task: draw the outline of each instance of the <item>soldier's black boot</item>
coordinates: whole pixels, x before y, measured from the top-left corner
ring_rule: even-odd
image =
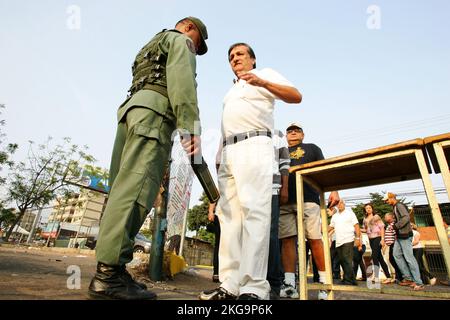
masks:
[[[132,300],[152,300],[157,298],[156,294],[143,288],[141,284],[135,282],[126,270],[125,266],[112,266],[101,263],[98,263],[97,267],[97,271],[90,284],[88,291],[90,297],[96,299],[109,299]]]
[[[131,275],[127,271],[125,266],[122,266],[123,273],[123,277],[128,278],[129,281],[132,282],[139,287],[144,290],[147,290],[147,286],[143,283],[137,281],[133,279]]]

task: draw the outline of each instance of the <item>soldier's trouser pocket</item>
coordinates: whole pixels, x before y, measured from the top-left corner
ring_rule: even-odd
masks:
[[[128,134],[122,155],[121,167],[121,171],[129,172],[133,176],[140,176],[142,181],[129,182],[141,184],[141,189],[137,197],[137,202],[148,209],[151,209],[156,192],[159,188],[164,173],[164,169],[168,163],[171,146],[171,136],[173,129],[173,125],[165,118],[151,110],[146,108],[132,108],[127,115],[127,120]]]

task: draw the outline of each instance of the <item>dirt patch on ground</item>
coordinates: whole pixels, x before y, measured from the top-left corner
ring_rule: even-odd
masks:
[[[94,256],[71,251],[57,252],[32,248],[0,246],[0,281],[2,288],[0,292],[0,300],[19,299],[73,299],[78,300],[88,299],[87,290],[92,277],[95,273],[96,263]],[[157,293],[159,299],[197,299],[199,292],[206,289],[214,288],[215,284],[210,279],[211,270],[193,269],[189,268],[185,272],[175,275],[172,280],[157,282],[151,281],[146,274],[128,268],[130,272],[147,285],[149,289]],[[70,278],[78,267],[80,271],[80,287],[76,288],[75,282]]]

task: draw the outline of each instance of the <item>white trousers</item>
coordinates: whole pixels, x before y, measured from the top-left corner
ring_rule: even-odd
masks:
[[[225,147],[222,152],[222,162],[218,174],[220,197],[218,204],[218,213],[221,229],[221,236],[219,250],[219,277],[223,288],[235,295],[247,293],[253,293],[263,299],[267,298],[270,291],[270,285],[266,279],[269,248],[273,170],[274,152],[272,141],[269,137],[254,137]]]

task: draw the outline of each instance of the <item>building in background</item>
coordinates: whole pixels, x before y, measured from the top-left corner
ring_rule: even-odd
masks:
[[[448,275],[446,266],[435,225],[431,213],[430,207],[427,203],[426,205],[415,205],[411,211],[411,221],[417,225],[417,230],[420,234],[420,240],[424,246],[424,263],[428,268],[432,274],[436,276],[441,281],[448,283],[449,280],[447,276]],[[439,206],[445,227],[447,227],[447,232],[450,242],[450,203],[440,203]]]
[[[71,223],[74,224],[79,224],[89,226],[97,225],[98,226],[104,209],[106,204],[106,195],[102,193],[87,189],[81,188],[81,192],[78,196],[77,202],[78,204],[75,209],[72,216]]]
[[[36,218],[36,214],[31,211],[29,211],[27,210],[22,218],[19,226],[24,229],[28,231],[31,231],[33,224]]]
[[[62,197],[57,197],[53,202],[52,206],[52,210],[48,218],[48,223],[60,222],[64,222],[71,223],[73,215],[78,204],[79,193],[75,193],[69,198],[65,199]]]
[[[85,188],[80,188],[80,192],[67,199],[58,198],[54,203],[52,211],[49,217],[46,229],[41,233],[41,237],[53,239],[55,246],[62,247],[74,247],[77,242],[81,248],[88,240],[92,240],[97,238],[100,221],[102,214],[106,204],[106,194]]]
[[[147,216],[142,226],[141,227],[140,232],[145,231],[151,231],[152,229],[152,223],[155,211],[155,207],[154,209],[153,207]]]

